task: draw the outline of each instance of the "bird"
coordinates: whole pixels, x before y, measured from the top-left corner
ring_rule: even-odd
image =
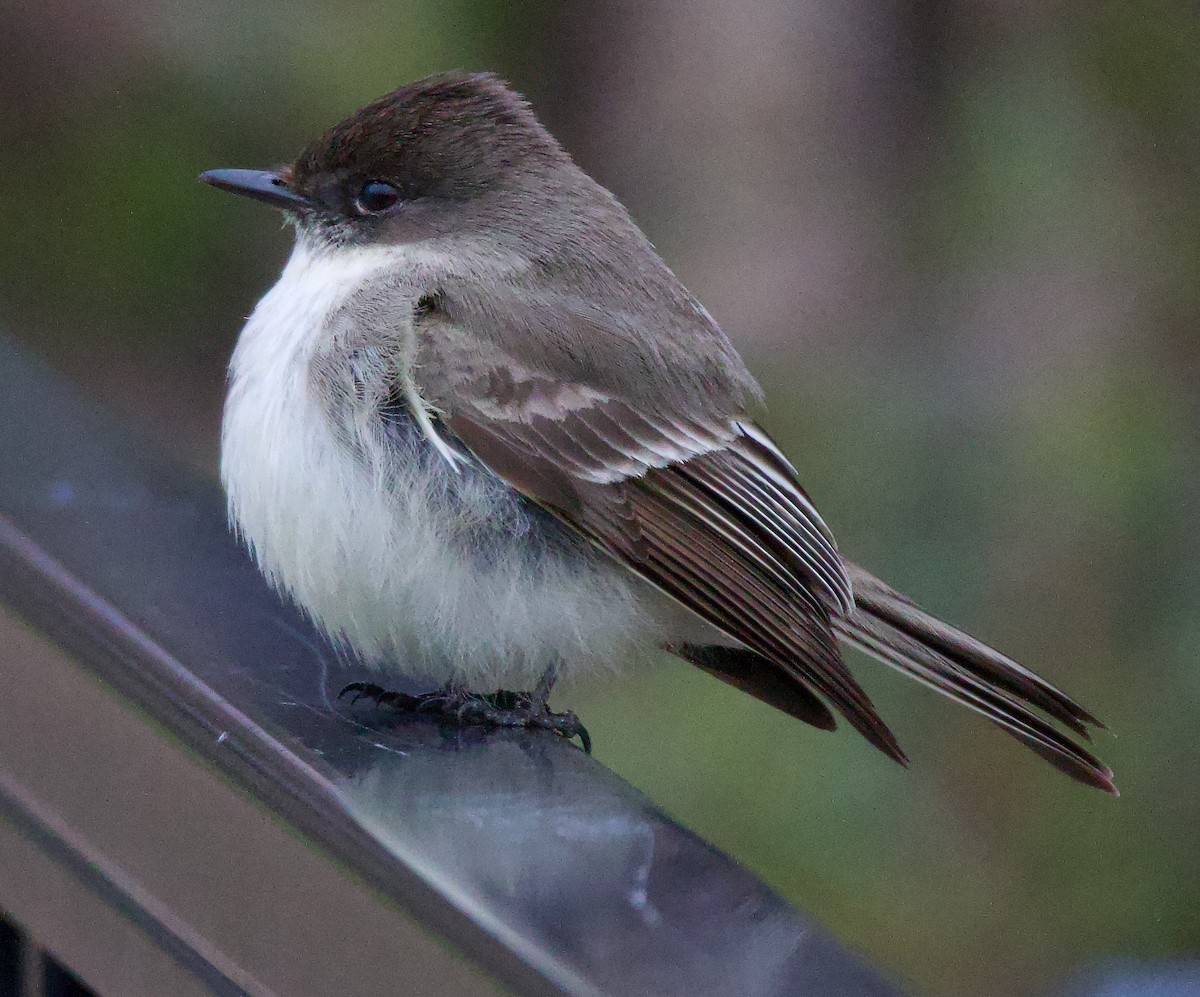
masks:
[[[461,722],[544,728],[591,743],[575,714],[549,710],[556,678],[664,650],[806,724],[831,731],[841,718],[890,759],[907,765],[905,753],[842,657],[851,646],[979,713],[1078,782],[1116,794],[1112,771],[1088,749],[1089,729],[1104,725],[1071,698],[1015,660],[934,616],[843,555],[788,458],[758,422],[763,393],[727,336],[660,257],[617,198],[581,169],[514,89],[495,74],[454,71],[404,85],[347,116],[277,170],[207,170],[201,181],[278,207],[295,229],[294,247],[281,275],[249,315],[232,354],[221,436],[221,471],[231,522],[268,580],[302,609],[328,638],[384,677],[423,675],[439,686],[418,696],[390,692],[381,683],[353,683],[346,689]]]

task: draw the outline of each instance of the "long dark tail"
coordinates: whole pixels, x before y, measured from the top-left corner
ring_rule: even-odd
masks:
[[[1111,771],[1103,762],[1032,709],[1037,708],[1085,740],[1090,740],[1088,726],[1103,727],[1102,723],[1059,690],[1003,654],[921,610],[912,601],[855,564],[846,562],[857,608],[851,616],[833,621],[839,637],[892,667],[960,703],[983,714],[1056,767],[1081,782],[1118,796]]]

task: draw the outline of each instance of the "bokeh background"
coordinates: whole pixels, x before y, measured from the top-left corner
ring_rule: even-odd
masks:
[[[284,262],[292,238],[272,212],[197,185],[202,168],[279,164],[333,120],[401,82],[450,67],[494,69],[514,81],[585,168],[615,191],[745,354],[771,399],[766,423],[785,445],[845,549],[925,604],[1034,665],[1111,724],[1097,743],[1125,795],[1115,800],[1072,784],[981,720],[858,656],[852,662],[914,761],[905,772],[852,736],[811,731],[670,659],[623,677],[579,680],[558,694],[588,722],[601,760],[925,994],[1055,994],[1078,969],[1111,959],[1172,960],[1200,953],[1200,333],[1200,12],[1192,2],[736,0],[500,3],[495,0],[178,0],[7,0],[0,8],[0,322],[179,456],[214,470],[223,369],[242,319]]]

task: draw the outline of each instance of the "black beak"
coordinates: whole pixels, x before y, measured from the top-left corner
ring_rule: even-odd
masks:
[[[311,206],[311,202],[306,198],[292,191],[278,174],[267,171],[236,169],[218,169],[203,172],[198,179],[213,186],[264,202],[278,208],[292,211]]]

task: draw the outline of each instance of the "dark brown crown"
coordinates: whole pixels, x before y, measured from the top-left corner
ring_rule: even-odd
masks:
[[[494,74],[453,72],[430,77],[401,87],[355,112],[308,146],[287,171],[290,185],[302,192],[331,181],[341,186],[349,181],[384,180],[394,185],[406,201],[429,196],[461,201],[481,195],[518,168],[534,169],[568,157],[540,123],[525,100]]]

